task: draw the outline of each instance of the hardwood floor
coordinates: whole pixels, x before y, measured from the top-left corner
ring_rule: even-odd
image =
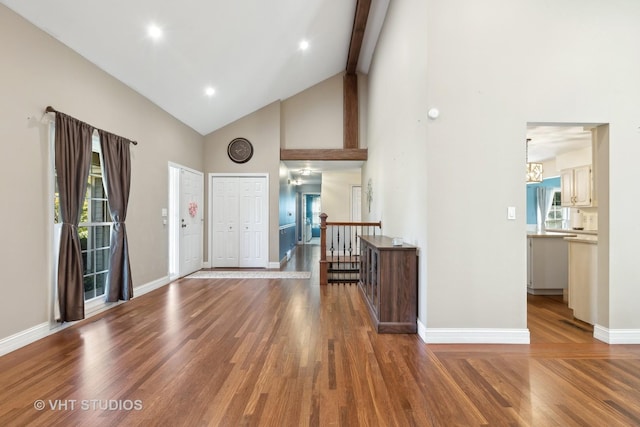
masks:
[[[385,335],[375,334],[357,286],[318,286],[317,247],[303,245],[285,269],[312,270],[312,280],[278,280],[182,279],[0,358],[0,426],[204,425],[317,426],[337,425],[350,426],[621,426],[640,425],[640,346],[610,346],[593,339],[588,325],[573,321],[569,310],[554,298],[536,297],[529,298],[529,323],[532,345],[424,345],[417,335]]]

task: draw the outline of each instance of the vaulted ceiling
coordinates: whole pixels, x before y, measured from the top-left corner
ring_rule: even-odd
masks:
[[[188,0],[182,1],[146,0],[75,1],[71,0],[0,0],[5,5],[201,134],[207,134],[277,100],[285,99],[346,69],[357,0]],[[373,0],[358,65],[359,72],[367,72],[389,0]],[[160,35],[154,39],[148,32],[152,25]],[[309,44],[305,51],[299,44],[304,41]]]

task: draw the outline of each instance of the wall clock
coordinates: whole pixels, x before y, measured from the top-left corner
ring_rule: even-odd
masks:
[[[251,143],[247,139],[243,138],[235,138],[229,143],[227,151],[229,157],[233,162],[238,163],[244,163],[248,162],[251,158],[253,154],[253,147]]]

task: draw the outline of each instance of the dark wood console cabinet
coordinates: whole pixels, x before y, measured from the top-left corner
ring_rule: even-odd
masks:
[[[391,238],[384,236],[364,236],[359,236],[361,240],[360,251],[361,266],[359,288],[367,304],[374,327],[378,333],[416,333],[417,329],[417,247],[408,245],[394,246]]]

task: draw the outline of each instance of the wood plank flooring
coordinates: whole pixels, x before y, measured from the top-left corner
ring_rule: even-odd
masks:
[[[302,246],[285,269],[312,270],[312,280],[182,279],[0,358],[0,426],[208,426],[587,426],[640,426],[640,346],[610,346],[593,339],[590,326],[573,320],[569,309],[555,298],[529,297],[530,345],[424,345],[417,335],[380,335],[373,332],[366,308],[355,285],[318,287],[317,246]]]

